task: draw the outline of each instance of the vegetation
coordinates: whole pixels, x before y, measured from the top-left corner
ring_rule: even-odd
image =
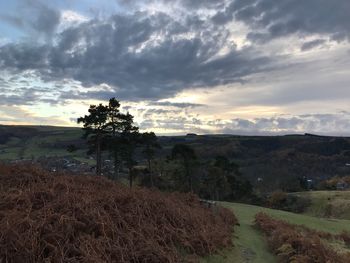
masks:
[[[292,195],[302,198],[310,199],[310,204],[309,204],[303,214],[311,215],[312,216],[329,218],[346,219],[350,220],[350,191],[311,191],[309,192],[303,192],[293,193]]]
[[[288,211],[296,213],[301,213],[305,211],[310,205],[311,204],[311,200],[309,198],[296,195],[291,195],[281,191],[275,191],[268,197],[267,202],[267,206],[276,209]]]
[[[340,263],[347,262],[350,256],[350,252],[339,253],[329,245],[325,240],[331,240],[338,239],[344,242],[344,246],[347,246],[346,242],[347,242],[350,236],[345,233],[335,236],[328,233],[311,230],[305,227],[302,227],[290,224],[284,221],[274,219],[264,213],[258,213],[255,217],[255,224],[267,237],[269,245],[275,254],[278,256],[279,262],[303,262],[307,263],[320,262],[329,262]]]
[[[168,194],[142,189],[128,189],[121,185],[101,177],[84,176],[52,175],[36,167],[24,166],[12,166],[0,164],[0,262],[170,262],[192,262],[198,255],[203,256],[215,253],[224,248],[231,247],[233,226],[238,222],[231,211],[218,207],[214,210],[201,205],[198,198],[191,194]]]
[[[153,174],[152,166],[152,162],[155,156],[156,150],[160,149],[161,145],[159,144],[158,139],[154,132],[146,132],[142,134],[142,141],[144,146],[143,153],[147,161],[147,162],[149,177],[150,186],[153,188],[154,187]]]
[[[211,263],[220,263],[231,262],[244,263],[248,262],[257,263],[271,263],[278,262],[277,257],[272,254],[262,232],[257,229],[254,225],[255,215],[260,212],[264,212],[273,219],[284,220],[290,224],[295,224],[299,226],[304,226],[312,230],[325,232],[334,235],[339,235],[344,231],[350,232],[350,220],[337,220],[335,219],[329,220],[321,218],[304,215],[257,206],[237,203],[223,202],[220,204],[234,211],[240,224],[239,226],[235,227],[235,232],[233,237],[233,241],[235,245],[234,249],[227,250],[221,255],[215,255],[205,258],[202,262]],[[344,247],[344,242],[334,241],[331,245],[342,251],[346,252],[348,248]]]
[[[130,186],[132,186],[132,181],[131,170],[134,163],[133,158],[133,154],[136,142],[138,138],[138,128],[133,125],[133,116],[128,113],[126,115],[119,112],[120,103],[115,98],[111,98],[108,105],[91,105],[88,111],[90,114],[79,118],[77,123],[83,123],[84,125],[83,130],[85,131],[84,138],[87,138],[92,151],[96,152],[96,174],[101,176],[102,164],[102,157],[103,145],[110,145],[109,149],[113,152],[115,167],[115,171],[116,173],[120,154],[124,157],[129,170]]]
[[[223,156],[238,165],[241,178],[250,182],[258,196],[278,190],[282,190],[286,192],[297,192],[306,190],[305,180],[301,181],[300,178],[312,179],[315,187],[321,181],[336,176],[343,177],[349,175],[350,167],[345,165],[349,160],[349,151],[346,145],[350,142],[350,138],[342,138],[343,145],[334,137],[320,137],[305,135],[276,136],[270,137],[222,135],[199,135],[195,136],[161,136],[156,139],[163,149],[156,149],[155,154],[151,161],[154,184],[163,184],[165,179],[159,177],[159,166],[163,166],[163,172],[176,166],[179,178],[185,173],[182,168],[177,166],[166,157],[171,157],[171,151],[175,144],[185,144],[193,148],[197,156],[197,166],[194,170],[194,177],[199,177],[209,164],[213,165],[217,156]],[[85,163],[97,162],[94,156],[87,154],[87,146],[81,138],[82,134],[81,130],[77,128],[14,126],[0,126],[0,137],[4,138],[0,147],[0,160],[32,159],[36,160],[41,157],[70,157]],[[114,158],[112,152],[105,147],[103,154],[103,160],[111,159],[118,161],[114,168],[114,174],[121,179],[127,174],[121,156]],[[148,166],[146,156],[142,153],[144,146],[138,145],[134,158],[139,165]],[[148,172],[135,180],[145,181],[143,185],[151,185]],[[74,152],[67,152],[67,146],[73,143],[78,149]],[[327,145],[333,149],[330,153],[326,153],[323,144]],[[195,189],[197,192],[201,185],[195,185]],[[106,170],[102,172],[107,175]],[[180,186],[175,187],[180,190]]]
[[[189,146],[184,144],[177,144],[173,147],[172,152],[172,158],[180,160],[185,172],[185,179],[188,183],[188,190],[193,193],[193,173],[192,168],[194,165],[197,158],[197,157],[194,150]]]

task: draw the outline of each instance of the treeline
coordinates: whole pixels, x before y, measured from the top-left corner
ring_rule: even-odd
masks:
[[[152,132],[140,133],[139,128],[135,125],[133,116],[128,113],[121,113],[120,108],[120,102],[112,97],[107,104],[91,105],[87,115],[78,119],[78,123],[83,123],[84,136],[89,146],[89,153],[96,153],[96,175],[102,175],[103,152],[107,152],[113,159],[114,170],[110,179],[119,180],[122,168],[126,166],[130,188],[137,177],[140,185],[167,191],[193,192],[206,199],[221,200],[254,199],[252,184],[241,176],[238,165],[224,156],[217,156],[208,161],[200,159],[193,148],[186,144],[175,144],[167,157],[157,153],[161,148],[156,135]],[[136,154],[141,155],[146,164],[146,169],[136,169],[137,161],[141,158]]]
[[[136,163],[134,156],[136,148],[143,146],[144,148],[144,156],[150,161],[154,152],[153,148],[160,147],[157,143],[157,138],[153,132],[149,133],[140,133],[138,127],[134,125],[133,115],[120,112],[120,102],[114,98],[111,98],[108,104],[90,105],[89,114],[79,118],[77,123],[83,123],[84,137],[87,141],[89,146],[89,153],[96,153],[96,174],[101,176],[102,170],[102,153],[107,150],[113,158],[114,164],[114,172],[111,179],[119,179],[120,168],[124,165],[126,166],[128,170],[130,187],[132,187],[133,181],[133,176],[132,172],[133,168]]]

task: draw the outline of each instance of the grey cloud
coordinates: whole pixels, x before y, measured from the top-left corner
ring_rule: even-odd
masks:
[[[319,34],[326,35],[337,41],[350,40],[350,15],[349,17],[350,3],[348,0],[338,0],[334,1],[324,0],[310,0],[306,1],[294,0],[282,0],[278,1],[272,0],[235,0],[224,10],[219,12],[213,17],[213,21],[220,24],[226,23],[235,19],[243,22],[250,26],[252,31],[247,37],[254,41],[267,41],[271,39],[285,36],[296,33],[303,34]]]
[[[134,1],[126,0],[117,0],[118,3],[124,6],[131,7],[137,7],[143,4],[144,5],[155,3],[157,3],[170,4],[192,9],[221,9],[225,7],[228,1],[224,0],[132,0]]]
[[[318,47],[322,45],[327,41],[323,39],[315,39],[317,40],[310,41],[303,44],[301,48],[301,51],[307,51],[312,49],[316,47]]]
[[[0,14],[0,21],[2,21],[18,28],[23,28],[24,26],[24,21],[19,17],[14,16],[6,14]]]
[[[56,10],[52,9],[45,5],[37,1],[30,1],[36,3],[36,8],[37,12],[36,17],[32,22],[32,26],[37,30],[40,32],[45,32],[43,33],[49,34],[53,33],[59,24],[60,22],[60,13]]]
[[[222,0],[179,0],[180,4],[186,7],[191,8],[200,8],[213,9],[218,10],[216,9],[221,9],[226,6],[226,2],[228,1]]]
[[[55,45],[47,44],[40,46],[24,44],[8,44],[0,49],[0,68],[15,71],[36,70],[43,80],[48,82],[65,78],[70,78],[81,82],[83,86],[88,87],[105,83],[115,88],[110,94],[104,93],[85,93],[77,94],[77,98],[96,96],[104,99],[108,95],[130,100],[149,99],[157,99],[169,97],[189,87],[210,87],[238,82],[254,73],[265,71],[271,68],[271,59],[260,55],[250,47],[238,50],[234,47],[224,56],[216,56],[227,41],[228,33],[224,28],[220,29],[207,23],[194,31],[186,25],[163,13],[157,13],[151,16],[144,12],[137,12],[131,15],[115,15],[106,20],[93,20],[68,29],[60,34]],[[193,35],[185,38],[184,35]]]
[[[181,108],[191,108],[207,106],[203,104],[189,103],[182,103],[174,102],[164,101],[162,102],[153,102],[149,103],[149,105],[160,106],[172,107]]]
[[[340,113],[328,114],[308,114],[292,116],[282,115],[274,117],[249,119],[236,118],[231,120],[206,120],[184,116],[179,117],[175,115],[173,116],[157,116],[153,118],[144,120],[140,125],[141,129],[161,128],[165,130],[177,130],[183,133],[193,132],[206,133],[219,133],[245,135],[271,135],[297,133],[309,133],[341,135],[350,134],[350,114],[339,112]],[[210,128],[203,130],[203,125]]]
[[[154,116],[154,118],[148,119],[146,119],[140,123],[140,128],[143,129],[149,129],[154,128],[168,130],[176,130],[181,133],[182,132],[190,132],[197,131],[202,128],[199,126],[204,123],[200,120],[195,118],[189,118],[188,116],[184,116],[168,115],[168,114],[165,116]]]
[[[42,33],[48,36],[53,34],[60,22],[61,15],[59,11],[52,8],[47,5],[47,4],[40,0],[25,0],[18,6],[16,14],[0,14],[0,20],[1,20],[21,29],[28,28],[32,29],[40,33]]]
[[[60,103],[57,99],[53,98],[50,98],[44,95],[46,95],[51,92],[49,90],[43,89],[37,87],[29,88],[16,88],[16,89],[15,93],[12,89],[5,89],[0,87],[0,105],[14,106],[17,105],[17,106],[24,105],[34,105],[39,102],[51,104],[52,105]]]
[[[39,84],[34,84],[30,83],[24,79],[27,74],[19,74],[11,77],[6,77],[0,78],[0,105],[14,106],[27,105],[34,105],[38,103],[45,103],[53,105],[63,103],[57,99],[60,93],[59,90],[53,89],[50,85],[47,86]],[[8,72],[4,71],[6,72],[2,72],[3,76],[8,76]]]
[[[146,109],[148,110],[144,110],[144,114],[143,117],[152,117],[154,115],[158,115],[173,114],[177,114],[181,113],[181,110],[173,110],[157,109]]]
[[[221,121],[221,126],[218,132],[222,133],[253,134],[263,134],[267,135],[274,134],[303,133],[334,134],[332,135],[346,134],[350,134],[350,114],[338,113],[336,114],[312,114],[292,116],[282,116],[267,118],[257,118],[253,120],[238,119],[234,119],[230,121]],[[206,124],[211,125],[215,128],[217,127],[216,123],[209,122]]]

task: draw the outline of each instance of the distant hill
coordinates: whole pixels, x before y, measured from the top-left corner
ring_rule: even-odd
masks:
[[[247,178],[254,184],[264,190],[283,188],[283,190],[293,190],[298,182],[297,179],[305,176],[316,181],[337,175],[341,176],[350,175],[350,167],[345,164],[350,162],[350,137],[339,137],[321,136],[309,134],[302,135],[270,136],[255,136],[219,135],[197,135],[191,134],[186,136],[160,136],[159,138],[162,148],[157,157],[165,157],[170,155],[171,149],[176,143],[183,143],[191,145],[195,150],[201,162],[207,162],[219,155],[223,155],[239,164],[242,175]],[[35,159],[43,156],[50,157],[69,157],[93,164],[93,160],[86,154],[87,148],[85,141],[81,137],[83,131],[79,128],[44,126],[8,126],[0,125],[0,160],[29,159]],[[73,145],[78,149],[73,152],[67,152],[68,145]],[[139,153],[138,158],[139,163],[145,162]]]

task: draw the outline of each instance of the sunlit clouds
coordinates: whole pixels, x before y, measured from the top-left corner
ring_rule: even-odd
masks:
[[[90,104],[105,103],[111,96],[121,100],[123,110],[131,113],[142,130],[152,130],[160,134],[213,133],[262,134],[313,133],[343,135],[350,135],[350,107],[350,31],[349,0],[330,1],[322,0],[299,1],[245,0],[223,0],[209,1],[179,0],[175,1],[149,0],[127,1],[89,1],[79,0],[75,2],[18,0],[0,4],[0,100],[1,124],[29,124],[75,126],[77,117],[84,115]]]

